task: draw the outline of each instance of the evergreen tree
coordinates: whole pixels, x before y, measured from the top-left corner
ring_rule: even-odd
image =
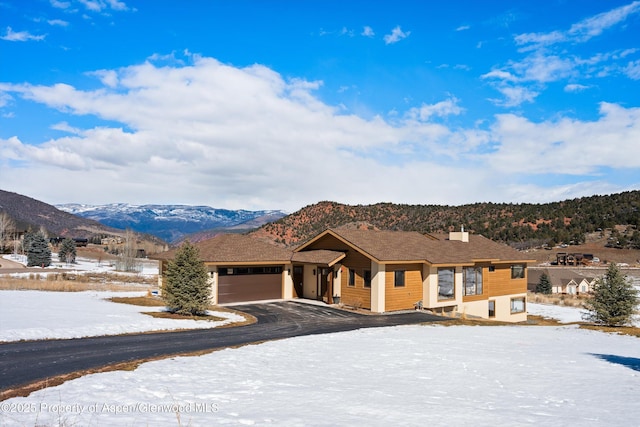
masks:
[[[548,295],[552,293],[552,285],[548,276],[545,272],[540,277],[539,283],[536,286],[535,292],[544,294]]]
[[[638,297],[637,292],[632,285],[622,273],[616,264],[612,263],[603,277],[596,280],[593,295],[590,299],[585,302],[585,308],[589,311],[582,316],[586,320],[599,324],[609,326],[622,326],[629,323],[633,314],[638,301]]]
[[[38,266],[47,267],[51,265],[51,251],[48,243],[44,236],[41,232],[36,232],[25,238],[27,257],[27,266]]]
[[[58,252],[58,257],[61,262],[70,263],[75,263],[77,253],[76,252],[76,246],[74,240],[69,238],[67,238],[61,242],[60,248]]]
[[[169,261],[163,286],[162,295],[169,310],[176,313],[195,315],[204,313],[210,302],[211,288],[208,282],[208,275],[206,267],[200,258],[198,249],[188,241],[178,249],[174,260]]]

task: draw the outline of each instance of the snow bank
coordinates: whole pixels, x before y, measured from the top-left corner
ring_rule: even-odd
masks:
[[[640,348],[637,338],[613,335],[567,327],[481,327],[403,326],[297,338],[224,350],[200,357],[178,358],[143,364],[133,372],[113,372],[88,376],[37,392],[26,398],[14,398],[1,403],[6,410],[0,416],[0,425],[82,425],[86,426],[157,425],[261,425],[314,426],[357,425],[380,426],[398,425],[549,426],[637,426],[640,415],[637,397],[640,392]]]
[[[96,291],[72,292],[14,291],[0,291],[0,341],[10,341],[55,338],[70,338],[163,330],[211,328],[234,322],[242,321],[244,318],[236,314],[225,312],[208,312],[226,320],[217,322],[165,319],[155,318],[140,312],[162,311],[163,307],[144,307],[110,302],[105,299],[115,296],[142,296],[145,292],[100,292]]]

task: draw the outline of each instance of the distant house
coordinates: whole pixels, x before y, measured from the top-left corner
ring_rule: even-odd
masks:
[[[534,292],[538,284],[543,273],[546,273],[552,285],[552,294],[564,294],[577,295],[592,292],[596,278],[589,275],[584,275],[571,269],[559,268],[549,268],[545,269],[529,269],[528,290]]]
[[[526,321],[527,264],[535,262],[512,248],[463,231],[441,236],[427,235],[415,232],[328,229],[292,251],[242,235],[231,234],[221,235],[196,244],[209,271],[214,303],[242,302],[269,299],[303,298],[364,308],[376,313],[412,309],[419,307],[439,313],[463,313],[467,315],[512,322]],[[166,268],[166,262],[176,254],[172,251],[161,255],[161,274]]]

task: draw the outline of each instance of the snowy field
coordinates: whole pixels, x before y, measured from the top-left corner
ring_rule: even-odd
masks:
[[[245,320],[242,316],[227,312],[207,312],[226,320],[216,322],[189,320],[180,320],[155,318],[140,312],[154,312],[162,311],[164,307],[145,307],[111,302],[105,299],[115,296],[142,296],[145,292],[101,292],[95,291],[75,292],[12,291],[3,289],[0,293],[0,341],[10,341],[55,338],[73,338],[150,331],[184,329],[211,328]]]
[[[99,426],[258,425],[299,426],[387,426],[410,425],[465,426],[638,426],[640,422],[640,346],[637,338],[577,329],[573,326],[559,327],[514,326],[486,327],[402,326],[296,338],[225,350],[198,357],[175,358],[144,364],[134,371],[121,371],[91,375],[34,393],[26,398],[13,398],[0,403],[0,426],[65,425]]]
[[[42,269],[42,274],[51,273],[55,272],[60,269],[69,270],[76,273],[91,272],[95,273],[116,272],[115,265],[113,261],[108,261],[85,258],[80,256],[76,258],[76,262],[72,264],[60,262],[57,253],[52,253],[52,262],[50,266]],[[140,274],[144,276],[158,275],[158,262],[153,260],[137,259],[141,269]],[[27,266],[27,259],[26,255],[17,255],[12,254],[8,255],[4,255],[3,258]],[[15,277],[27,276],[31,273],[14,273],[10,276]],[[119,274],[126,274],[128,273],[117,272]]]
[[[580,329],[573,325],[554,327],[522,326],[453,326],[429,325],[371,329],[295,338],[224,350],[197,357],[181,357],[146,363],[135,370],[90,375],[19,398],[0,401],[0,426],[199,426],[203,425],[368,426],[410,425],[537,426],[640,426],[640,339]],[[89,336],[151,330],[216,326],[202,322],[152,318],[139,312],[161,309],[112,303],[103,298],[120,295],[133,296],[137,293],[81,292],[0,291],[0,341]],[[554,318],[564,323],[581,321],[580,309],[529,303],[528,313]]]

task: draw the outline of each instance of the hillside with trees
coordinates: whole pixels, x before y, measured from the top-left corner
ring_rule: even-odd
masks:
[[[256,237],[272,240],[281,245],[292,246],[301,243],[327,228],[345,226],[391,230],[416,231],[426,233],[438,233],[458,230],[462,227],[469,231],[519,248],[563,244],[582,244],[589,233],[607,233],[610,246],[622,248],[640,249],[640,190],[609,195],[600,195],[544,204],[477,203],[459,206],[415,205],[384,203],[369,205],[348,205],[327,201],[308,206],[277,221],[265,225],[252,234]]]

